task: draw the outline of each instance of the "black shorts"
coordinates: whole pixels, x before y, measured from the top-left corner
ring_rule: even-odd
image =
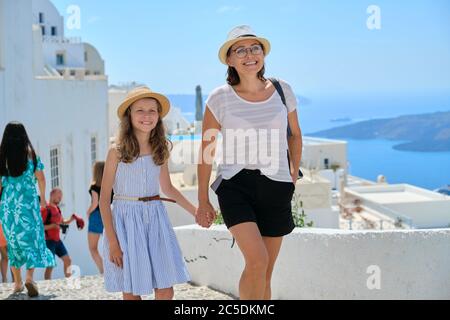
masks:
[[[61,240],[57,241],[50,240],[46,240],[46,244],[48,249],[55,255],[56,254],[59,258],[63,258],[64,256],[68,255],[68,253],[62,241]]]
[[[259,228],[261,235],[265,237],[281,237],[290,234],[295,227],[292,215],[291,201],[295,190],[295,185],[291,182],[281,182],[272,180],[265,176],[258,170],[250,170],[244,169],[229,180],[222,180],[216,191],[222,216],[227,227],[229,229],[236,225],[248,222],[255,222]]]

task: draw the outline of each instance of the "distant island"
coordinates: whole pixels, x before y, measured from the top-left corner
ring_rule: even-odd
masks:
[[[330,122],[351,122],[352,120],[352,119],[348,117],[343,117],[345,118],[340,118],[330,119]]]
[[[450,111],[427,114],[401,116],[396,118],[370,120],[334,128],[313,133],[306,135],[311,136],[335,139],[353,139],[357,140],[372,139],[383,139],[399,141],[406,141],[392,147],[396,150],[405,151],[428,152],[441,152],[450,151]]]

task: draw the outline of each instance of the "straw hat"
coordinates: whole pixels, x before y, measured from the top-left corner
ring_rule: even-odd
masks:
[[[246,25],[242,25],[234,28],[229,32],[227,39],[220,49],[219,52],[219,59],[223,64],[227,65],[227,62],[226,62],[228,50],[236,43],[243,40],[250,39],[254,39],[258,41],[262,44],[264,48],[264,53],[266,57],[270,53],[271,47],[270,43],[267,39],[256,36],[255,32],[251,28],[250,26]]]
[[[167,97],[159,93],[153,92],[147,87],[137,87],[130,91],[125,99],[119,107],[118,106],[117,113],[118,117],[121,118],[123,117],[127,109],[135,102],[141,99],[148,98],[152,98],[157,100],[160,104],[162,109],[160,116],[162,119],[167,115],[170,109],[170,103]]]

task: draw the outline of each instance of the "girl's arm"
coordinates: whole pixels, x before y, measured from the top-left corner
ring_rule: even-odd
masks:
[[[99,195],[96,191],[92,190],[91,193],[91,204],[88,209],[86,214],[88,219],[89,219],[91,213],[98,207],[99,203]]]
[[[104,172],[102,181],[100,197],[100,209],[102,220],[104,225],[105,231],[106,236],[110,245],[119,245],[118,241],[117,236],[114,229],[112,220],[111,203],[111,196],[117,168],[119,162],[119,158],[116,150],[113,148],[109,150],[105,164]]]
[[[45,178],[43,171],[36,171],[35,174],[36,178],[38,182],[39,193],[40,197],[40,204],[41,208],[45,208],[47,205],[45,194],[46,183]]]
[[[173,186],[171,182],[170,175],[168,167],[168,161],[161,167],[160,179],[160,183],[161,189],[166,196],[174,200],[183,208],[195,217],[196,213],[196,207],[188,200],[184,197],[182,193]]]

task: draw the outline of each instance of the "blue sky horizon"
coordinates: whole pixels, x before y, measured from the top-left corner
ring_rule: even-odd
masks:
[[[269,39],[272,45],[272,52],[267,58],[267,75],[283,78],[291,84],[297,94],[308,97],[324,93],[331,95],[336,94],[365,95],[411,93],[424,95],[433,94],[450,94],[450,1],[442,0],[390,1],[384,0],[372,1],[356,0],[340,3],[323,0],[313,1],[284,0],[279,2],[264,0],[243,2],[226,0],[185,2],[172,0],[162,1],[51,0],[66,21],[70,16],[69,5],[77,5],[81,10],[81,29],[65,29],[66,37],[79,37],[95,46],[103,57],[110,85],[134,81],[147,84],[153,89],[168,94],[194,94],[196,85],[201,85],[206,95],[216,87],[225,83],[226,67],[218,61],[217,52],[232,27],[241,24],[250,24],[258,34]],[[380,10],[380,29],[370,30],[366,24],[374,14],[366,10],[373,4]]]

